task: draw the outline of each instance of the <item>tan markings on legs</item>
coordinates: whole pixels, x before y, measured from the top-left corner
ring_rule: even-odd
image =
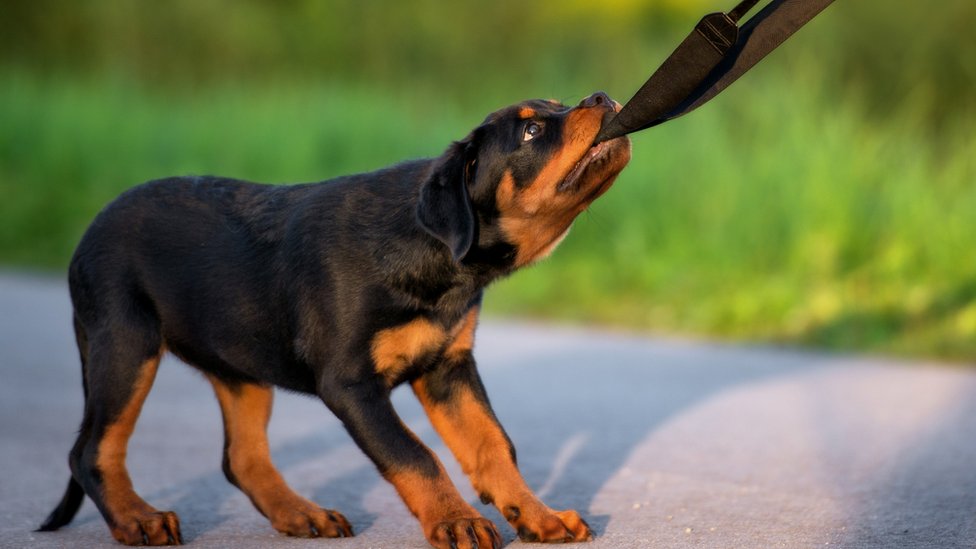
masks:
[[[227,465],[236,484],[251,500],[257,509],[269,519],[275,529],[289,535],[304,537],[341,537],[353,535],[351,527],[346,519],[338,512],[321,508],[291,490],[271,461],[266,429],[269,421],[273,402],[273,391],[269,386],[244,383],[233,387],[212,376],[207,376],[212,384],[221,408],[226,434]]]
[[[371,354],[377,373],[382,375],[388,380],[392,380],[424,354],[436,350],[442,346],[447,338],[447,334],[442,327],[423,317],[418,317],[408,323],[379,331],[374,337],[371,343]]]
[[[450,403],[438,403],[428,396],[423,377],[413,383],[414,390],[424,407],[433,425],[458,460],[463,470],[485,502],[492,502],[525,541],[582,541],[591,539],[592,535],[588,527],[575,511],[555,511],[544,505],[531,491],[520,474],[511,454],[509,441],[493,416],[482,402],[477,400],[469,388],[462,389]]]
[[[471,547],[475,545],[487,548],[501,547],[501,538],[494,525],[480,514],[462,498],[438,462],[438,475],[432,478],[410,470],[394,471],[388,472],[385,476],[394,486],[409,509],[418,519],[428,541],[435,547],[446,549],[450,547]]]
[[[136,494],[125,464],[128,443],[143,405],[153,383],[163,351],[158,355],[146,360],[139,368],[139,373],[128,402],[119,415],[106,429],[98,444],[96,467],[100,474],[103,492],[102,499],[107,513],[110,531],[117,541],[130,545],[159,545],[178,544],[182,542],[178,519],[174,513],[157,511]]]

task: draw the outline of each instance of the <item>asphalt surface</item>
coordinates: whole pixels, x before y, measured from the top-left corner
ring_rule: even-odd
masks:
[[[592,549],[650,547],[974,547],[976,543],[976,369],[683,341],[637,338],[598,332],[485,322],[479,331],[475,353],[497,412],[516,445],[524,476],[551,507],[578,509],[596,531]],[[169,358],[163,364],[130,445],[129,465],[137,491],[154,506],[179,513],[186,542],[195,547],[426,548],[419,525],[319,401],[279,392],[270,431],[274,459],[294,489],[321,504],[344,511],[358,534],[354,539],[302,540],[279,536],[220,472],[222,434],[218,409],[208,384],[191,369]],[[32,532],[59,499],[69,475],[65,459],[81,416],[80,372],[70,328],[67,290],[60,280],[0,273],[0,547],[117,547],[91,502],[86,502],[74,522],[54,534]],[[394,396],[404,420],[439,453],[466,498],[477,499],[409,392],[401,389]],[[478,504],[514,546],[522,546],[496,512]]]

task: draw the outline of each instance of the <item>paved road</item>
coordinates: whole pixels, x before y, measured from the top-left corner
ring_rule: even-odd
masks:
[[[624,336],[603,333],[487,322],[480,330],[476,353],[495,407],[515,442],[526,477],[551,506],[580,509],[597,532],[592,549],[647,547],[969,547],[976,545],[976,369]],[[165,361],[131,444],[130,465],[137,490],[155,506],[179,513],[187,542],[197,547],[425,548],[418,525],[322,405],[312,399],[280,393],[270,430],[274,458],[297,491],[347,514],[359,536],[345,540],[294,540],[276,534],[245,498],[224,480],[219,468],[222,439],[218,409],[207,383],[190,369],[172,360]],[[65,458],[81,413],[80,374],[70,333],[67,291],[60,281],[0,273],[0,547],[116,547],[91,503],[86,503],[73,523],[57,533],[31,532],[59,498],[68,475]],[[476,499],[409,393],[398,389],[395,401],[405,420],[439,452],[468,498]],[[488,512],[516,547],[513,534],[494,512]]]

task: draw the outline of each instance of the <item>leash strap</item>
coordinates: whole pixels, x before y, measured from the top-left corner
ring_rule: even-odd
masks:
[[[704,17],[615,117],[605,124],[596,138],[596,143],[652,127],[692,111],[708,101],[730,85],[826,7],[834,0],[773,0],[739,29],[737,23],[759,0],[744,0],[727,13],[712,13]]]

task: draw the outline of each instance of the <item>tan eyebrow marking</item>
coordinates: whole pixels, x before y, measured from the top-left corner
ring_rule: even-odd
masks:
[[[524,107],[519,111],[518,115],[520,119],[528,119],[532,118],[536,116],[536,111],[529,107]]]

